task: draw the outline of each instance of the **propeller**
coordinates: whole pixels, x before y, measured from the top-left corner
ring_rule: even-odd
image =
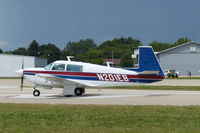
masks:
[[[23,86],[24,78],[24,58],[22,58],[22,69],[23,73],[22,71],[21,82],[21,92],[23,90]]]

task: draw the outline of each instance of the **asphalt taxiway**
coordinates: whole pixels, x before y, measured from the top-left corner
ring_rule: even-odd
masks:
[[[170,91],[148,90],[137,90],[103,89],[86,89],[86,93],[82,96],[63,97],[62,93],[62,89],[58,88],[54,88],[53,90],[49,90],[41,89],[41,95],[38,97],[34,97],[32,94],[33,89],[29,87],[24,87],[22,93],[18,85],[20,84],[20,80],[13,80],[6,79],[8,80],[0,80],[0,103],[34,103],[41,104],[39,103],[50,104],[91,104],[114,105],[177,105],[181,106],[188,105],[200,105],[200,91]],[[187,84],[196,86],[200,85],[199,80],[190,80],[191,83],[187,83]],[[172,80],[167,80],[163,82],[156,83],[156,85],[160,84],[165,85],[166,82],[169,85]],[[25,86],[31,86],[30,82],[25,81]],[[184,82],[186,81],[182,80],[178,80],[180,81],[175,83]],[[171,84],[176,85],[172,83],[171,83]]]

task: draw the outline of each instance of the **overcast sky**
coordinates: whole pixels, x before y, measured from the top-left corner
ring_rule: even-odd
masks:
[[[19,47],[27,47],[33,39],[41,43],[39,44],[52,43],[56,44],[59,48],[63,48],[68,41],[77,41],[81,39],[92,38],[98,44],[104,41],[119,37],[132,37],[141,40],[143,44],[147,45],[153,41],[170,42],[170,43],[174,42],[181,37],[187,37],[195,41],[200,42],[200,0],[0,0],[0,48],[4,50],[13,50]]]

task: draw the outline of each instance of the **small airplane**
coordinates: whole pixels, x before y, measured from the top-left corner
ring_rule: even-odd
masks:
[[[117,86],[134,85],[144,83],[149,83],[156,82],[160,81],[164,79],[164,74],[162,69],[153,51],[152,47],[148,46],[139,46],[139,64],[138,68],[118,68],[110,67],[110,65],[104,66],[95,64],[73,61],[71,61],[69,56],[67,61],[63,60],[59,60],[47,65],[43,68],[23,68],[24,66],[22,65],[22,69],[14,71],[21,76],[21,91],[23,87],[23,81],[24,77],[30,81],[35,84],[33,95],[35,96],[39,96],[40,92],[37,88],[51,89],[55,86],[63,86],[63,95],[68,96],[76,95],[79,96],[85,93],[85,87],[100,87]]]

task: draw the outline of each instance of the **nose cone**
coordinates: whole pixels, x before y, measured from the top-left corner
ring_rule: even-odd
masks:
[[[21,76],[23,75],[23,69],[18,69],[20,70],[16,70],[15,73]]]

